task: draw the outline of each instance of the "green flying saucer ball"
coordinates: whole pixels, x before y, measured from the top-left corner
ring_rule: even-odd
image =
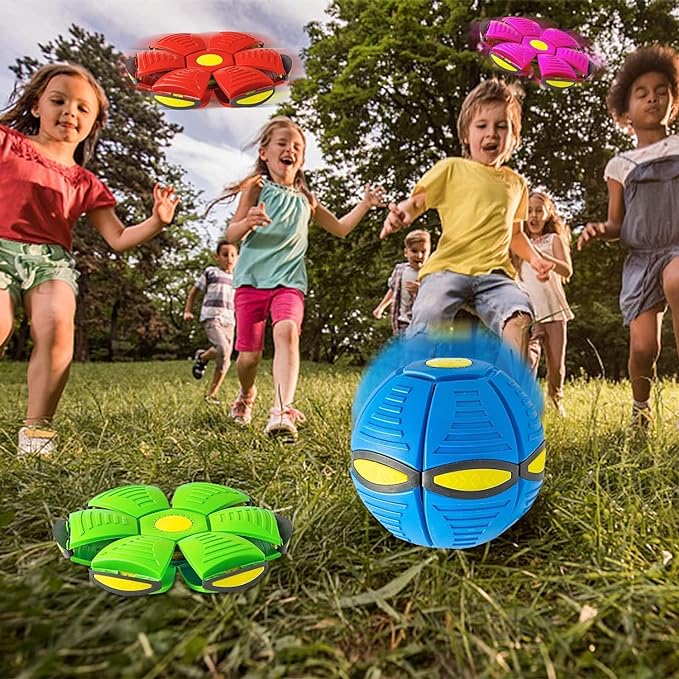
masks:
[[[91,582],[107,591],[123,596],[138,596],[165,592],[171,587],[178,569],[189,588],[199,592],[232,592],[252,586],[264,576],[270,562],[285,553],[293,528],[287,519],[266,509],[250,506],[250,497],[237,490],[213,483],[197,482],[185,484],[177,488],[170,504],[159,487],[147,485],[120,486],[104,492],[91,499],[86,510],[71,513],[68,519],[55,521],[53,534],[63,555],[73,562],[88,566]]]

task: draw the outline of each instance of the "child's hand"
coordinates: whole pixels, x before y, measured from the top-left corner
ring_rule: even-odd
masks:
[[[378,306],[372,311],[372,315],[378,320],[382,318],[383,313],[383,309],[382,309]]]
[[[272,221],[266,211],[264,202],[260,202],[258,206],[254,206],[249,209],[245,219],[246,224],[249,229],[254,229],[265,226]]]
[[[543,281],[547,281],[549,278],[551,270],[555,267],[554,263],[547,260],[541,257],[537,256],[530,259],[530,266],[536,271],[538,280]]]
[[[164,225],[169,224],[173,219],[176,207],[179,202],[179,198],[175,196],[173,187],[164,187],[156,183],[153,190],[154,203],[153,210],[153,215]]]
[[[183,319],[184,321],[193,320],[194,318],[194,314],[190,311],[184,311],[183,314]]]
[[[606,234],[606,223],[596,222],[598,223],[588,223],[583,230],[577,242],[577,250],[581,251],[583,246],[590,241],[601,237]]]
[[[364,191],[363,200],[370,208],[377,207],[386,207],[385,196],[385,189],[381,186],[372,187],[370,184],[366,184]]]
[[[378,238],[383,239],[392,233],[393,233],[402,229],[410,223],[407,213],[394,203],[389,203],[389,211],[383,225],[383,227]]]
[[[420,283],[417,281],[406,281],[405,285],[406,291],[413,295],[413,296],[417,294],[420,286]]]

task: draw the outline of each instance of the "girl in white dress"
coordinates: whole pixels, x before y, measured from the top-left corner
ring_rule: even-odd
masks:
[[[563,405],[563,387],[565,376],[565,358],[567,338],[566,323],[574,317],[567,303],[562,281],[567,281],[573,273],[570,252],[570,231],[558,214],[553,201],[544,192],[532,191],[529,198],[528,220],[524,225],[525,231],[535,249],[555,265],[546,281],[540,281],[528,263],[522,260],[519,269],[521,282],[528,292],[535,311],[535,319],[529,343],[528,358],[533,371],[537,373],[542,347],[545,352],[547,373],[546,378],[548,399],[561,417],[566,415]]]

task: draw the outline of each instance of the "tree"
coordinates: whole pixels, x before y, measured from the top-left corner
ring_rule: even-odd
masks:
[[[463,98],[483,77],[499,75],[475,48],[472,38],[474,24],[486,18],[514,15],[548,19],[557,27],[582,33],[592,41],[594,50],[607,58],[607,71],[596,81],[560,92],[525,83],[522,146],[510,162],[535,186],[545,186],[574,226],[606,215],[607,201],[602,169],[616,150],[630,147],[631,143],[610,121],[605,104],[606,88],[625,54],[636,45],[652,42],[676,44],[679,33],[679,3],[675,0],[599,0],[524,2],[497,1],[463,3],[451,0],[388,0],[374,4],[363,0],[333,0],[328,10],[330,21],[307,26],[311,44],[305,52],[306,77],[293,85],[291,102],[283,109],[314,133],[333,172],[322,181],[320,196],[336,207],[339,182],[355,190],[365,181],[381,181],[397,199],[406,195],[420,175],[442,157],[461,154],[455,124]],[[620,280],[621,252],[597,245],[585,254],[574,254],[575,274],[570,288],[577,316],[570,326],[571,347],[589,372],[598,370],[596,358],[587,339],[597,344],[607,371],[619,375],[627,354],[617,303]],[[397,237],[382,245],[375,244],[375,231],[361,228],[350,240],[352,251],[361,251],[360,266],[366,299],[360,300],[361,308],[371,309],[384,292],[385,273],[401,255],[401,243]],[[320,238],[309,248],[311,292],[316,299],[329,295],[326,270],[341,272],[347,250],[330,247]],[[345,327],[358,309],[356,298],[344,294],[332,314],[337,327]],[[431,212],[418,225],[439,233],[435,214]],[[367,323],[358,341],[369,347],[374,326]],[[312,308],[306,325],[323,324],[322,311]],[[355,280],[342,276],[341,285],[355,286]]]
[[[76,360],[87,360],[92,356],[112,360],[119,343],[130,342],[135,356],[148,354],[170,328],[154,302],[154,297],[163,293],[166,279],[165,269],[169,257],[189,250],[197,244],[197,236],[186,228],[193,216],[196,191],[182,180],[183,170],[168,164],[164,150],[182,127],[166,121],[160,109],[134,87],[125,72],[122,53],[106,42],[104,36],[72,25],[67,36],[60,36],[40,47],[44,62],[71,61],[86,66],[102,85],[110,101],[109,117],[95,155],[88,168],[110,187],[117,199],[116,212],[123,223],[132,224],[143,220],[150,214],[153,203],[152,188],[156,181],[175,186],[182,199],[173,224],[149,242],[128,253],[114,253],[85,219],[79,221],[74,231],[74,253],[80,275],[76,327]],[[20,81],[26,81],[42,62],[25,56],[10,67]]]

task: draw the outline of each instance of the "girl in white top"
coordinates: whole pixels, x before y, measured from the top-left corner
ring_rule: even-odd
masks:
[[[547,256],[556,265],[545,282],[538,279],[535,272],[527,262],[521,261],[519,271],[521,280],[530,297],[535,313],[535,320],[531,334],[528,354],[532,370],[537,373],[542,346],[545,350],[547,373],[546,377],[548,398],[560,416],[566,416],[563,404],[563,387],[565,375],[566,325],[573,315],[568,305],[562,283],[572,275],[572,266],[570,254],[570,232],[558,214],[553,201],[544,192],[532,191],[529,198],[528,221],[524,223],[524,229],[533,246],[539,253]]]

